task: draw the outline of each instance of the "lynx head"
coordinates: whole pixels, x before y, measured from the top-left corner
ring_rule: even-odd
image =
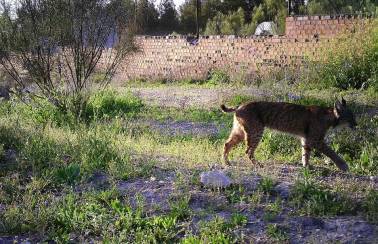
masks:
[[[354,114],[352,112],[347,106],[347,104],[344,98],[343,97],[341,102],[337,99],[334,105],[334,113],[337,119],[337,123],[336,126],[341,125],[346,125],[350,127],[352,129],[354,129],[357,125]]]

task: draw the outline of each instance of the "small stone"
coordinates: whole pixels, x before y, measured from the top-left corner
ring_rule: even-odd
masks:
[[[231,185],[232,183],[231,179],[221,171],[217,170],[212,170],[214,171],[202,172],[200,175],[200,181],[205,187],[214,188],[225,188]]]
[[[288,199],[290,195],[290,190],[291,184],[286,182],[283,182],[279,184],[275,187],[275,191],[279,194],[281,198],[286,199]]]
[[[153,176],[151,176],[150,179],[150,181],[155,181],[157,179]]]

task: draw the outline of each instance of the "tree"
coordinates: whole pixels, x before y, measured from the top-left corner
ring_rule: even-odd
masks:
[[[101,88],[107,86],[118,65],[128,51],[132,50],[132,43],[131,34],[127,28],[124,17],[119,10],[120,1],[115,0],[111,1],[103,0],[18,0],[15,10],[11,10],[10,6],[3,2],[3,16],[7,23],[0,26],[0,63],[6,71],[16,82],[16,91],[21,91],[30,81],[37,85],[39,94],[46,98],[61,110],[66,112],[73,107],[75,115],[79,117],[82,107],[85,103],[83,92],[94,84],[93,74],[98,71],[102,73],[97,79]],[[101,67],[97,64],[101,63]]]
[[[153,2],[152,2],[148,0],[135,0],[136,2],[135,25],[137,30],[136,31],[137,34],[151,34],[156,33],[159,22],[158,18],[159,14]]]
[[[206,26],[205,33],[207,35],[250,35],[254,33],[254,28],[251,24],[246,22],[244,10],[240,7],[238,10],[232,13],[231,12],[227,15],[225,14],[219,13],[212,19],[208,21]]]
[[[262,3],[262,0],[202,0],[200,29],[205,29],[209,30],[216,27],[216,20],[220,15],[225,16],[237,12],[240,7],[244,12],[244,19],[246,23],[251,21],[251,13],[253,9],[257,6]],[[196,11],[195,6],[195,0],[187,0],[180,8],[180,14],[181,28],[183,32],[190,33],[195,33],[195,15]],[[209,22],[212,21],[212,23]]]
[[[192,34],[196,32],[196,0],[186,0],[184,4],[180,6],[180,28],[182,32],[187,33],[192,33]],[[199,23],[202,24],[203,22]]]
[[[164,33],[170,33],[177,29],[178,27],[178,21],[177,12],[175,8],[175,6],[172,0],[163,0],[160,5],[159,10],[160,17],[159,20],[159,29]]]
[[[339,14],[348,14],[375,13],[378,3],[376,0],[309,0],[307,6],[308,14],[328,14],[332,15]]]
[[[264,0],[262,4],[261,4],[253,10],[252,15],[252,23],[255,27],[256,26],[260,23],[266,21],[272,21],[276,23],[278,27],[278,31],[283,34],[285,27],[285,19],[287,12],[285,0]]]

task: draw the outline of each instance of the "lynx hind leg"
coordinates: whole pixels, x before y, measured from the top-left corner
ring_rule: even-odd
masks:
[[[309,146],[307,141],[306,138],[301,138],[302,152],[302,163],[304,167],[308,167],[309,165],[309,161],[311,150],[310,146]]]
[[[236,121],[236,117],[234,120],[233,128],[230,135],[228,139],[224,145],[223,158],[224,162],[228,165],[230,164],[228,157],[229,153],[233,147],[240,143],[244,138],[245,137],[244,132],[237,120]]]
[[[246,154],[252,163],[260,165],[254,157],[254,153],[262,137],[264,131],[264,127],[257,122],[255,122],[250,125],[244,127],[245,133],[245,139],[247,146]]]

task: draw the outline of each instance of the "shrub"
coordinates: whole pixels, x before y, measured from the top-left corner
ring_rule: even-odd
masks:
[[[329,48],[329,43],[327,43],[325,62],[320,65],[320,70],[318,66],[314,72],[319,74],[315,81],[318,82],[324,87],[336,87],[342,89],[346,89],[353,88],[357,89],[371,87],[377,91],[378,91],[378,20],[375,20],[368,24],[361,23],[362,26],[355,26],[355,33],[348,34],[337,40]]]
[[[209,84],[215,84],[213,85],[222,84],[230,83],[230,79],[229,75],[225,72],[220,70],[212,70],[210,73],[208,81]]]

